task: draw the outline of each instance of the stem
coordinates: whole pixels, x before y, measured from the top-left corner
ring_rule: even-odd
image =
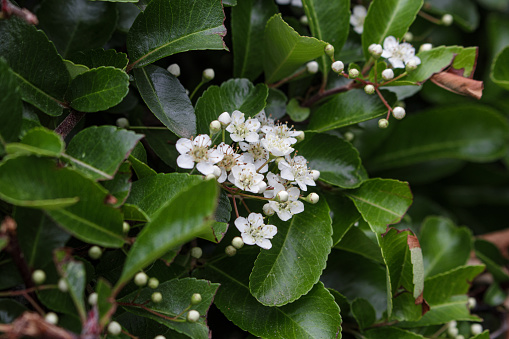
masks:
[[[225,128],[222,128],[222,142],[225,143]]]
[[[374,65],[374,83],[376,87],[377,85],[377,64],[379,63],[375,62]]]
[[[392,113],[392,109],[391,107],[387,102],[379,90],[378,87],[375,87],[375,90],[377,94],[380,98],[384,104],[388,109],[388,111],[386,119],[388,120],[390,116],[391,111]]]
[[[434,17],[425,12],[419,10],[418,15],[427,20],[433,23],[438,25],[442,25],[442,21],[441,20]]]
[[[247,211],[249,215],[251,212],[247,205],[242,197],[239,198],[241,202]]]
[[[232,198],[234,207],[235,210],[236,216],[238,218],[240,217],[239,214],[236,202],[236,197],[234,194]]]
[[[72,110],[67,116],[60,124],[55,130],[55,132],[59,134],[65,139],[66,137],[74,128],[81,120],[85,115],[85,113]]]
[[[192,100],[194,96],[202,85],[206,83],[202,80],[201,81],[196,87],[191,94],[189,98],[191,99],[189,100]]]
[[[284,84],[285,83],[305,73],[308,70],[305,68],[301,70],[279,81],[275,83],[271,84],[268,85],[269,88],[277,88]]]
[[[269,163],[271,159],[270,160],[270,156],[256,171],[258,173],[265,165]]]
[[[379,85],[380,86],[384,86],[403,77],[409,74],[406,72],[405,72],[396,77],[390,80],[384,82]]]
[[[181,319],[177,319],[181,316],[192,307],[190,305],[179,314],[174,317],[169,317],[163,314],[153,310],[147,307],[142,304],[131,303],[127,303],[117,302],[118,305],[123,306],[139,307],[147,311],[164,319],[177,322],[184,322],[187,320]]]
[[[0,292],[0,297],[9,296],[14,296],[25,295],[26,293],[30,293],[36,291],[44,290],[49,289],[56,289],[58,285],[40,285],[42,286],[37,286],[22,290]]]
[[[306,100],[300,105],[303,107],[310,107],[317,102],[329,96],[339,93],[345,92],[354,88],[359,88],[358,84],[353,81],[346,85],[321,92],[318,93],[307,100]]]

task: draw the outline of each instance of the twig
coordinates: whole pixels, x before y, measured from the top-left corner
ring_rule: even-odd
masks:
[[[361,87],[358,84],[353,81],[346,85],[321,92],[318,93],[302,103],[301,106],[304,107],[309,107],[316,103],[317,102],[329,96],[339,93],[345,92],[352,89]]]
[[[55,130],[55,132],[59,134],[64,138],[68,135],[81,120],[85,115],[87,113],[72,110],[70,114],[63,120]]]
[[[269,88],[277,88],[284,84],[285,83],[305,73],[307,70],[305,67],[304,69],[293,74],[275,83],[271,84],[268,85]]]
[[[169,317],[163,314],[153,310],[147,307],[142,304],[130,303],[124,303],[118,302],[117,304],[121,306],[134,307],[138,307],[143,309],[148,312],[167,320],[179,322],[183,322],[186,320],[181,319],[177,319],[182,315],[188,310],[189,310],[190,306],[189,306],[185,309],[179,314],[174,317]]]

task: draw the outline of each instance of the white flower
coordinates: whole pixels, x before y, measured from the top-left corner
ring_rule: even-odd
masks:
[[[383,52],[381,56],[388,59],[394,68],[405,68],[405,64],[411,60],[415,61],[417,65],[421,62],[419,58],[415,56],[415,49],[408,43],[398,43],[395,37],[389,36],[384,40],[383,47]]]
[[[242,239],[245,244],[250,245],[256,244],[262,248],[266,249],[270,249],[272,246],[270,239],[272,239],[277,232],[277,228],[273,225],[265,225],[263,222],[263,218],[262,214],[258,213],[250,213],[247,219],[243,217],[240,217],[235,220],[235,225],[241,233]]]
[[[355,5],[353,9],[352,14],[350,18],[350,24],[355,28],[353,28],[356,33],[361,34],[363,33],[363,27],[366,15],[367,15],[367,11],[365,7],[361,5]]]
[[[281,138],[273,133],[267,133],[261,141],[261,143],[266,150],[275,156],[284,156],[290,154],[295,150],[291,146],[291,142],[286,139]]]
[[[242,151],[247,152],[243,154],[244,162],[249,163],[254,163],[256,168],[260,173],[264,173],[268,171],[268,165],[267,161],[269,158],[269,153],[262,145],[260,141],[252,143],[240,142],[239,145]]]
[[[294,215],[300,213],[304,211],[304,204],[298,200],[300,193],[299,188],[293,187],[287,190],[289,196],[288,201],[281,203],[274,200],[269,202],[269,206],[276,212],[278,216],[281,220],[286,221],[290,219]]]
[[[260,123],[262,129],[264,126],[268,126],[272,127],[276,124],[275,123],[274,119],[270,118],[267,117],[265,111],[262,109],[259,113],[254,116],[253,118],[257,119]]]
[[[261,126],[260,122],[256,119],[250,119],[252,118],[246,120],[243,113],[237,110],[232,113],[231,122],[226,129],[230,134],[231,139],[235,142],[243,141],[245,140],[249,142],[255,142],[259,140],[257,132]]]
[[[254,193],[259,193],[260,189],[262,188],[262,184],[264,177],[263,175],[256,172],[255,164],[246,164],[244,165],[237,165],[233,167],[229,176],[228,179],[240,189]]]
[[[268,184],[269,188],[264,191],[264,197],[267,198],[272,199],[281,191],[285,190],[285,186],[283,185],[287,184],[287,180],[286,180],[282,178],[278,175],[271,172],[270,172],[266,175],[268,182]]]
[[[281,172],[281,177],[290,181],[294,181],[303,191],[307,191],[307,186],[316,186],[314,181],[312,172],[308,168],[306,159],[302,156],[296,156],[292,159],[289,155],[284,158],[286,159],[279,162],[278,167]]]
[[[295,137],[299,136],[302,132],[300,131],[296,131],[291,128],[285,123],[286,124],[282,124],[272,125],[274,126],[267,125],[262,127],[261,130],[263,132],[267,135],[268,134],[273,134],[281,139],[283,139],[287,141],[292,145],[296,143],[298,141]]]
[[[335,73],[341,73],[343,71],[344,67],[344,63],[341,61],[336,61],[332,63],[331,68]]]
[[[394,78],[394,73],[392,69],[388,68],[389,69],[385,69],[382,73],[382,78],[385,80],[390,80]]]
[[[217,181],[222,184],[227,178],[227,172],[230,172],[234,166],[243,164],[244,160],[242,154],[237,154],[231,146],[226,144],[223,142],[216,148],[223,156],[222,160],[217,164],[221,170],[221,174],[219,175]]]
[[[213,174],[213,165],[222,160],[223,156],[217,149],[208,149],[211,144],[210,136],[203,134],[197,136],[194,140],[183,138],[179,139],[176,144],[176,149],[180,154],[177,160],[177,165],[182,168],[191,169],[194,167],[194,163],[197,163],[196,167],[203,175]]]

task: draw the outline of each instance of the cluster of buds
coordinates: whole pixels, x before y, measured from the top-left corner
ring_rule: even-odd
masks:
[[[301,196],[301,191],[307,191],[308,186],[315,186],[320,173],[307,167],[307,161],[303,156],[295,155],[293,146],[304,138],[304,132],[294,130],[285,123],[280,123],[268,118],[263,110],[252,118],[247,118],[243,112],[236,110],[231,113],[225,112],[210,124],[211,135],[202,134],[193,139],[182,138],[177,141],[176,146],[178,152],[177,165],[182,168],[191,169],[195,167],[201,173],[210,178],[215,178],[232,197],[239,196],[243,198],[259,199],[267,201],[262,211],[269,216],[275,214],[283,221],[287,221],[294,215],[305,210],[302,200],[315,204],[318,200],[318,194],[312,193],[305,198]],[[277,232],[276,226],[264,224],[262,213],[250,213],[247,218],[239,216],[237,211],[235,223],[240,232],[244,243],[250,245],[255,244],[266,249],[272,248],[270,241]],[[212,148],[212,136],[219,132],[223,132],[223,142]],[[226,144],[226,131],[234,145]]]

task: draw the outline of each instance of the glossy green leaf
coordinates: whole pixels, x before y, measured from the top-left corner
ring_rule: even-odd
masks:
[[[372,305],[365,299],[361,298],[357,298],[352,302],[351,306],[351,310],[354,317],[359,325],[360,328],[363,329],[372,325],[376,320],[376,312]]]
[[[462,76],[472,78],[477,64],[477,60],[479,49],[478,47],[468,47],[454,46],[450,46],[456,55],[453,62],[452,67],[457,70],[462,71]]]
[[[234,63],[234,77],[247,78],[254,81],[263,71],[263,58],[261,55],[260,47],[263,43],[264,30],[267,22],[278,10],[275,4],[272,0],[244,0],[232,9],[232,35]]]
[[[333,246],[337,245],[348,231],[361,217],[352,201],[340,194],[328,194],[325,191],[322,198],[326,199],[331,211],[333,234],[332,238],[333,240]]]
[[[71,82],[66,98],[69,102],[71,107],[79,111],[86,112],[95,112],[105,110],[119,104],[128,93],[129,81],[128,75],[122,70],[109,66],[92,69],[77,76]]]
[[[361,255],[368,259],[372,260],[383,264],[384,260],[381,253],[380,248],[376,242],[372,239],[367,236],[365,232],[358,227],[353,226],[344,235],[339,243],[335,247],[335,248]]]
[[[400,328],[387,326],[377,328],[368,330],[363,334],[366,339],[377,339],[381,338],[400,339],[424,339],[423,336]]]
[[[157,156],[166,164],[172,168],[177,169],[177,165],[176,160],[180,154],[173,145],[175,145],[179,138],[178,136],[168,129],[164,127],[158,129],[145,129],[141,130],[145,135],[145,139],[147,142],[150,149],[154,151]]]
[[[265,28],[263,47],[265,51],[263,59],[265,78],[267,83],[273,83],[291,74],[307,62],[323,55],[326,43],[317,39],[309,37],[301,36],[283,20],[281,14],[278,14],[269,19]]]
[[[85,321],[86,317],[86,313],[84,301],[84,293],[86,282],[86,275],[84,265],[82,262],[74,260],[65,249],[60,249],[55,251],[54,257],[55,255],[56,265],[59,273],[68,286],[68,292],[73,301],[79,316],[82,321]]]
[[[172,75],[166,70],[156,66],[150,65],[146,67],[133,70],[138,89],[143,99],[149,108],[162,123],[178,136],[189,138],[196,134],[196,118],[193,106],[185,90],[176,77]]]
[[[497,247],[492,243],[488,241],[481,239],[476,239],[474,243],[475,251],[477,257],[486,265],[486,269],[492,274],[494,279],[498,282],[501,283],[509,281],[509,275],[505,269],[506,263],[506,259],[502,255]]]
[[[128,33],[127,40],[127,48],[131,63],[131,67],[142,67],[162,58],[177,53],[193,50],[202,50],[209,49],[216,50],[227,49],[222,37],[226,34],[226,29],[223,24],[224,15],[220,0],[152,0],[143,12],[139,14]]]
[[[99,314],[99,320],[101,325],[106,325],[109,321],[108,317],[108,313],[113,306],[113,304],[109,300],[112,294],[111,284],[102,277],[98,279],[97,285],[95,290],[98,296],[97,301],[97,307]]]
[[[404,78],[405,81],[414,82],[420,83],[425,81],[431,77],[435,73],[441,72],[450,65],[453,60],[455,55],[453,51],[453,48],[449,48],[449,46],[440,46],[427,51],[418,52],[417,56],[421,59],[421,64],[417,68],[417,69],[409,73],[409,75]]]
[[[393,297],[392,302],[392,315],[391,319],[402,321],[418,321],[422,318],[423,308],[421,304],[417,304],[411,293],[406,291],[402,291]]]
[[[265,107],[268,94],[268,87],[264,84],[257,84],[255,87],[248,79],[230,79],[222,84],[220,87],[214,86],[209,87],[197,101],[196,106],[197,132],[207,134],[209,133],[209,125],[212,120],[216,120],[220,114],[226,111],[231,114],[234,110],[238,110],[250,117],[260,112]]]
[[[75,77],[88,71],[89,71],[89,68],[83,65],[76,64],[69,60],[64,60],[65,65],[70,75],[72,81]]]
[[[0,299],[0,324],[10,324],[24,312],[28,309],[23,305],[14,300],[10,299]]]
[[[438,217],[429,217],[422,224],[419,238],[423,254],[425,273],[425,277],[431,277],[437,274],[446,272],[459,266],[465,265],[469,257],[472,248],[471,241],[471,231],[465,227],[456,227],[449,219]]]
[[[4,59],[0,57],[0,93],[3,93],[0,97],[0,142],[16,141],[18,138],[22,122],[22,113],[23,109],[20,91],[15,74],[12,72]]]
[[[168,200],[156,213],[151,220],[143,229],[138,236],[129,253],[120,279],[117,283],[117,286],[124,284],[131,278],[141,269],[162,255],[170,249],[182,244],[203,232],[210,226],[209,219],[215,210],[218,192],[216,180],[208,180],[194,186]],[[195,200],[199,195],[201,203],[196,205]]]
[[[449,14],[453,16],[454,20],[459,26],[465,30],[470,31],[474,31],[478,27],[480,18],[478,10],[475,2],[468,0],[457,1],[455,0],[427,0],[428,8],[433,13],[442,15],[445,14]]]
[[[325,267],[327,258],[332,245],[332,235],[331,220],[329,214],[329,208],[324,200],[320,200],[316,205],[306,204],[304,212],[293,216],[289,221],[283,222],[276,216],[270,218],[268,223],[276,226],[278,231],[272,240],[272,249],[261,251],[256,261],[250,277],[249,287],[252,294],[258,301],[267,306],[281,306],[294,301],[309,291],[316,283]]]
[[[277,120],[281,119],[286,113],[286,106],[287,98],[284,92],[273,88],[269,88],[269,94],[267,98],[267,104],[264,110],[265,110],[266,116],[271,118]]]
[[[117,203],[113,204],[116,207],[122,206],[129,194],[132,186],[131,179],[131,170],[129,162],[123,162],[119,168],[113,179],[108,181],[103,181],[102,184],[109,192],[112,195],[117,199]]]
[[[286,110],[291,119],[296,122],[300,122],[304,121],[309,118],[310,112],[310,108],[306,107],[301,107],[298,100],[294,98],[292,98],[289,102],[286,108]]]
[[[493,62],[491,71],[490,76],[492,81],[496,83],[499,86],[509,91],[509,46],[505,48],[498,54]]]
[[[51,156],[56,157],[60,156],[64,148],[64,144],[61,136],[52,131],[42,127],[36,127],[27,132],[19,143],[6,144],[6,152],[12,154],[34,154],[44,156]]]
[[[198,304],[191,307],[202,315],[206,315],[220,284],[212,283],[206,280],[199,280],[192,278],[186,278],[184,279],[173,279],[160,284],[156,290],[147,287],[141,290],[141,292],[136,291],[126,296],[119,301],[126,310],[137,315],[152,319],[178,332],[185,334],[191,338],[209,338],[209,330],[206,323],[206,319],[202,317],[195,323],[185,321],[187,313],[181,314],[189,305],[190,300],[193,293],[200,293],[202,297],[202,301]],[[150,300],[153,292],[160,292],[163,296],[161,303],[155,303],[151,301],[142,305],[149,310],[141,308],[141,304],[129,305],[133,298],[140,300]],[[154,311],[167,317],[177,317],[178,321],[174,321],[168,320],[154,314],[148,310]]]
[[[471,339],[488,339],[490,338],[489,331],[487,330],[482,333],[472,337]]]
[[[376,95],[368,95],[361,89],[355,89],[334,96],[331,100],[320,106],[312,115],[307,129],[314,131],[322,132],[359,123],[368,120],[387,114],[387,108]],[[393,93],[386,91],[382,91],[384,97],[392,107],[396,101],[396,97]]]
[[[364,28],[362,36],[362,46],[366,60],[370,58],[368,50],[369,45],[374,44],[383,44],[384,39],[389,36],[393,36],[397,39],[402,38],[416,17],[423,4],[423,0],[374,0],[369,7],[367,15],[364,22]]]
[[[145,163],[130,155],[128,159],[129,163],[130,162],[133,169],[139,179],[150,176],[155,176],[157,173]]]
[[[379,153],[367,162],[367,167],[373,170],[393,168],[422,162],[435,159],[448,158],[460,159],[478,162],[492,161],[502,156],[506,153],[509,136],[509,126],[506,121],[497,111],[485,106],[469,104],[471,105],[457,105],[453,107],[442,107],[410,116],[398,123],[388,138],[379,147],[385,151]],[[432,135],[428,131],[433,131]]]
[[[57,52],[54,46],[42,31],[37,30],[34,26],[28,25],[20,20],[13,18],[12,20],[0,20],[0,35],[3,39],[0,43],[0,54],[7,62],[16,76],[22,98],[47,114],[54,116],[62,115],[63,107],[59,104],[64,101],[64,95],[70,82],[70,76],[61,56]],[[20,41],[25,42],[20,45]]]
[[[75,167],[90,177],[95,180],[111,180],[122,163],[128,156],[137,143],[143,136],[130,131],[124,130],[111,126],[92,126],[81,131],[72,139],[67,148],[66,153],[69,157],[68,158]]]
[[[124,203],[122,207],[122,211],[124,216],[124,220],[138,221],[142,222],[146,222],[150,220],[150,217],[142,210],[137,206],[132,204]]]
[[[120,53],[112,49],[105,50],[102,48],[97,49],[93,49],[84,51],[77,52],[70,56],[70,60],[71,60],[76,64],[83,65],[89,68],[98,68],[104,66],[109,66],[121,69],[125,69],[128,63],[127,55],[124,53]]]
[[[340,138],[332,135],[324,134],[317,134],[307,138],[303,142],[296,145],[296,149],[309,161],[308,167],[312,169],[320,171],[320,180],[339,187],[346,188],[351,188],[358,187],[363,180],[362,173],[363,170],[358,152],[351,144]]]
[[[412,202],[413,198],[412,194],[407,183],[389,179],[376,178],[365,181],[360,187],[354,190],[350,191],[346,194],[354,203],[364,219],[375,233],[384,233],[387,226],[399,222],[410,206]]]
[[[122,220],[120,212],[104,203],[107,193],[101,186],[69,168],[59,168],[55,162],[48,158],[25,157],[17,157],[5,161],[0,167],[0,197],[4,200],[18,206],[34,207],[46,209],[51,218],[78,238],[84,241],[108,247],[119,247],[123,245],[122,226]]]

